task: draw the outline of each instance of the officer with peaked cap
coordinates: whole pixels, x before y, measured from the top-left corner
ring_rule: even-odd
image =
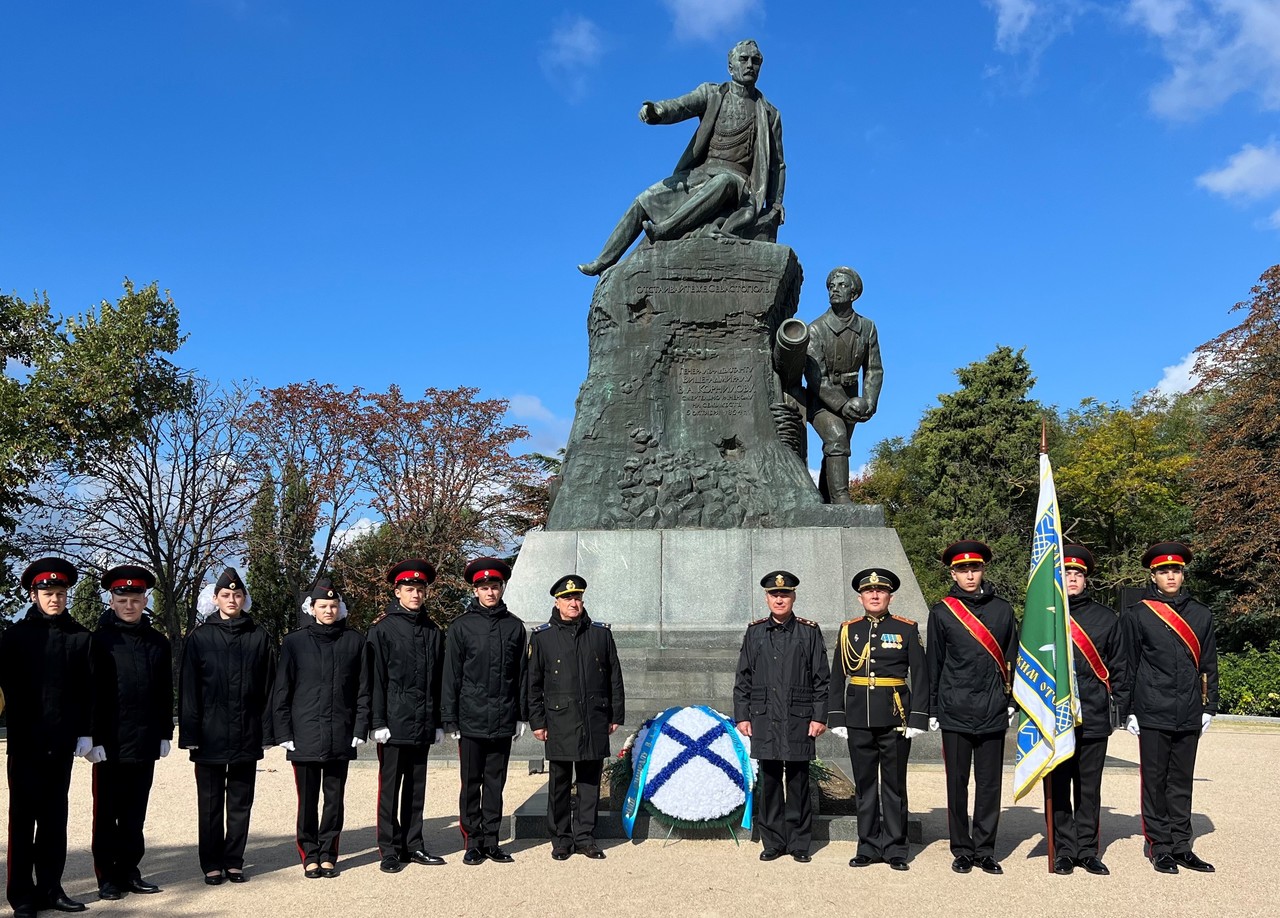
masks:
[[[1077,865],[1092,874],[1106,875],[1110,872],[1099,856],[1101,783],[1108,742],[1113,728],[1113,710],[1122,716],[1128,707],[1128,655],[1122,623],[1114,610],[1093,600],[1087,579],[1095,567],[1095,558],[1085,546],[1070,543],[1063,548],[1065,586],[1070,609],[1074,667],[1083,723],[1075,728],[1075,754],[1058,765],[1050,774],[1053,802],[1054,859],[1053,872],[1062,875],[1070,874]]]
[[[18,918],[33,918],[39,908],[71,912],[85,911],[85,905],[68,897],[61,886],[67,846],[68,793],[73,756],[84,756],[93,748],[90,679],[91,634],[68,615],[68,590],[79,578],[74,566],[62,558],[46,557],[31,563],[20,577],[32,603],[22,619],[0,633],[0,689],[6,702],[9,815],[7,898]]]
[[[385,577],[394,590],[394,599],[371,627],[368,633],[372,737],[376,742],[379,761],[379,784],[377,808],[377,840],[383,872],[398,873],[409,861],[426,866],[444,865],[444,859],[425,851],[423,818],[430,747],[444,739],[440,711],[443,658],[443,633],[426,611],[425,602],[437,572],[431,563],[422,559],[408,559],[392,567]]]
[[[842,623],[833,664],[828,724],[833,733],[847,739],[857,794],[859,845],[850,866],[861,867],[884,861],[896,870],[909,870],[908,860],[906,775],[912,739],[927,729],[929,697],[927,664],[917,622],[889,614],[892,597],[901,584],[898,576],[886,568],[872,568],[857,572],[852,581],[866,615]]]
[[[115,900],[128,893],[152,894],[161,891],[157,885],[143,879],[138,867],[145,850],[144,827],[156,761],[169,754],[173,731],[173,692],[172,653],[169,638],[153,627],[146,612],[148,593],[155,585],[155,577],[148,569],[132,564],[113,567],[104,573],[99,583],[109,595],[109,606],[93,635],[94,747],[89,757],[94,759],[92,852],[100,899]]]
[[[545,756],[549,764],[547,822],[554,860],[566,860],[574,850],[593,860],[606,857],[594,839],[603,762],[610,754],[609,737],[625,719],[625,698],[622,672],[610,626],[594,620],[586,613],[583,598],[588,582],[578,574],[561,576],[549,589],[554,601],[550,621],[535,627],[530,636],[528,675],[529,716],[535,738],[546,744]],[[576,785],[577,807],[571,807],[571,792]]]
[[[249,880],[243,869],[258,762],[274,742],[270,707],[276,667],[276,654],[272,637],[247,614],[252,601],[236,569],[225,568],[207,597],[201,596],[205,621],[187,635],[180,672],[179,711],[179,747],[187,749],[195,766],[199,823],[199,857],[206,885],[219,885],[225,880],[240,884]]]
[[[293,766],[299,796],[295,835],[306,878],[337,877],[338,842],[344,822],[344,794],[350,761],[356,757],[357,746],[364,744],[369,730],[370,706],[364,635],[346,626],[347,607],[328,577],[317,579],[302,606],[310,621],[284,638],[274,692],[274,734]],[[323,809],[317,813],[323,795]]]
[[[505,561],[484,556],[467,564],[463,577],[474,593],[461,615],[452,622],[446,634],[442,699],[442,719],[458,741],[461,780],[459,822],[465,849],[463,864],[475,866],[487,860],[508,864],[514,859],[498,845],[503,806],[503,794],[513,739],[523,735],[528,717],[526,692],[527,634],[523,622],[508,610],[502,597],[512,569]]]
[[[816,758],[815,741],[826,729],[830,672],[821,630],[817,623],[796,616],[793,611],[799,578],[786,570],[768,572],[761,580],[770,614],[748,625],[741,648],[734,689],[734,719],[740,733],[751,738],[751,756],[759,761],[761,860],[772,861],[789,852],[796,862],[809,863],[812,834],[812,810],[809,791],[809,762]]]
[[[1174,541],[1152,544],[1143,555],[1141,563],[1151,572],[1144,598],[1126,610],[1123,618],[1130,659],[1130,712],[1126,729],[1138,737],[1141,771],[1141,803],[1147,854],[1156,872],[1175,874],[1180,866],[1199,872],[1213,872],[1215,868],[1192,852],[1192,797],[1196,754],[1201,736],[1207,731],[1218,706],[1218,665],[1214,625],[1210,609],[1192,598],[1185,587],[1185,567],[1194,557],[1188,545]]]
[[[947,547],[940,556],[954,584],[946,597],[931,608],[928,621],[929,647],[930,729],[941,729],[948,802],[948,819],[953,872],[969,873],[975,865],[988,874],[1002,874],[1002,868],[994,856],[999,817],[1006,731],[1015,713],[1011,693],[1012,671],[1018,648],[1017,627],[1012,608],[984,580],[985,565],[993,557],[990,548],[977,540],[962,540]],[[974,780],[973,822],[970,830],[968,796],[970,769]]]

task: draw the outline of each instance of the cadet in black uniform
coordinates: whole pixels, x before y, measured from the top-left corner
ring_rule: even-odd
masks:
[[[985,565],[991,558],[990,548],[977,540],[963,540],[946,547],[941,556],[954,582],[946,599],[931,608],[928,623],[929,647],[930,729],[942,729],[943,760],[946,772],[949,832],[954,872],[969,873],[975,864],[987,874],[1003,873],[994,855],[1001,803],[1002,772],[1006,731],[1012,720],[1011,671],[1018,650],[1017,628],[1011,607],[983,581]],[[970,830],[968,794],[970,769],[975,777],[972,834]]]
[[[67,592],[79,577],[74,567],[64,559],[48,557],[32,562],[21,575],[21,586],[29,592],[31,605],[24,617],[0,634],[0,684],[7,710],[7,763],[9,811],[7,866],[7,897],[17,918],[34,918],[38,908],[68,912],[85,911],[85,905],[68,897],[61,884],[67,849],[68,794],[73,756],[84,756],[92,749],[92,713],[90,703],[90,634],[67,613]]]
[[[143,879],[138,868],[145,850],[144,826],[157,759],[168,755],[173,734],[173,694],[172,651],[168,638],[152,627],[146,611],[147,591],[155,586],[155,577],[149,570],[135,565],[121,565],[104,572],[100,585],[110,593],[110,605],[93,636],[94,746],[89,757],[100,759],[94,764],[92,852],[100,899],[117,900],[129,892],[145,894],[160,892],[160,887]]]
[[[329,578],[321,578],[314,583],[303,609],[314,620],[284,638],[274,693],[274,733],[293,765],[298,793],[297,844],[306,878],[336,877],[339,840],[344,820],[344,793],[350,763],[369,732],[370,708],[365,637],[346,626],[347,607]],[[317,818],[322,792],[324,808]]]
[[[497,844],[503,806],[503,793],[513,739],[522,735],[527,725],[526,675],[527,671],[527,632],[521,620],[509,612],[502,597],[511,569],[504,561],[486,557],[470,562],[463,572],[474,593],[463,614],[452,622],[446,634],[442,704],[443,720],[458,740],[461,777],[459,820],[466,850],[462,863],[476,866],[486,859],[507,864],[514,859]]]
[[[1090,874],[1106,875],[1110,872],[1100,858],[1100,799],[1102,775],[1109,737],[1113,729],[1112,707],[1122,714],[1128,709],[1128,658],[1123,628],[1115,611],[1091,599],[1087,578],[1096,564],[1092,553],[1083,545],[1069,544],[1063,548],[1066,591],[1070,606],[1075,673],[1083,723],[1075,729],[1076,753],[1051,771],[1055,852],[1053,872],[1063,875],[1072,873],[1074,866],[1081,866]]]
[[[252,603],[236,570],[227,567],[213,586],[214,610],[186,638],[180,675],[179,720],[180,747],[188,750],[195,766],[199,821],[199,858],[207,885],[247,882],[243,866],[256,780],[257,763],[272,740],[271,695],[277,659],[271,636],[246,614]]]
[[[594,860],[606,857],[594,839],[603,762],[610,754],[609,737],[625,719],[624,683],[615,643],[608,625],[591,619],[582,603],[587,581],[577,574],[561,577],[549,590],[555,601],[550,621],[534,628],[530,637],[528,672],[529,721],[535,737],[546,744],[545,756],[549,763],[549,779],[547,821],[554,860],[566,860],[574,850]],[[576,771],[576,807],[571,807],[571,795]]]
[[[828,725],[832,732],[848,740],[856,790],[859,845],[850,866],[861,867],[886,860],[894,870],[908,871],[907,804],[906,780],[911,741],[927,729],[929,692],[926,660],[917,622],[888,614],[893,593],[900,587],[900,578],[887,568],[868,568],[856,574],[852,582],[867,615],[841,624],[832,672]]]
[[[440,713],[443,633],[422,607],[437,572],[425,559],[409,559],[389,569],[386,580],[393,585],[395,599],[371,626],[368,634],[370,677],[372,737],[378,745],[379,781],[377,804],[377,839],[383,872],[399,872],[408,861],[429,866],[443,865],[445,860],[424,850],[423,817],[430,746],[443,740]]]
[[[1214,625],[1210,609],[1191,598],[1184,585],[1184,566],[1192,560],[1191,549],[1181,542],[1160,542],[1148,548],[1141,561],[1152,573],[1144,599],[1126,610],[1123,620],[1131,659],[1131,706],[1126,728],[1139,739],[1142,819],[1148,857],[1158,873],[1177,873],[1180,866],[1199,872],[1214,872],[1214,866],[1193,854],[1191,814],[1195,760],[1200,737],[1208,730],[1218,705],[1218,666]]]
[[[798,577],[786,571],[772,571],[761,579],[771,615],[748,625],[741,648],[734,690],[734,719],[740,733],[751,738],[751,757],[759,761],[761,860],[772,861],[789,852],[797,862],[809,863],[812,834],[812,812],[809,787],[809,762],[815,758],[815,741],[826,729],[830,672],[820,626],[793,614]]]

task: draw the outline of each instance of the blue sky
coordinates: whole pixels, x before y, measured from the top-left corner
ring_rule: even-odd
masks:
[[[171,289],[190,337],[180,362],[218,380],[250,376],[269,386],[310,378],[373,389],[469,386],[512,400],[512,418],[531,427],[533,447],[551,452],[563,444],[586,366],[585,315],[594,284],[573,267],[592,256],[633,194],[670,172],[693,126],[645,126],[635,117],[641,100],[668,98],[725,75],[725,52],[739,37],[756,37],[766,57],[759,86],[782,113],[788,166],[787,221],[778,240],[795,248],[807,275],[799,315],[811,320],[826,307],[822,278],[837,263],[856,266],[867,286],[859,308],[878,322],[887,372],[879,415],[854,436],[855,467],[879,438],[911,434],[923,410],[956,385],[952,371],[1003,344],[1027,348],[1040,399],[1066,407],[1086,396],[1123,401],[1158,384],[1185,385],[1188,352],[1233,323],[1227,311],[1280,255],[1280,0],[899,0],[895,3],[661,0],[626,3],[333,3],[314,0],[179,0],[109,4],[51,1],[0,7],[0,98],[8,133],[0,157],[0,288],[24,296],[41,289],[66,313],[118,295],[123,276]]]

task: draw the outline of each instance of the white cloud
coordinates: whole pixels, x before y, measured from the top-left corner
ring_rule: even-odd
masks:
[[[679,38],[686,40],[713,40],[724,36],[733,30],[742,28],[753,15],[763,14],[762,0],[662,0],[672,15],[674,31]]]
[[[1263,147],[1247,144],[1238,152],[1230,157],[1222,168],[1204,173],[1196,179],[1196,183],[1207,190],[1225,197],[1262,198],[1280,190],[1280,145],[1273,141]]]
[[[1199,378],[1194,371],[1197,356],[1194,351],[1185,356],[1179,363],[1165,368],[1161,379],[1155,387],[1155,393],[1166,397],[1190,391],[1198,383]]]
[[[1268,226],[1273,229],[1280,229],[1280,208],[1271,214],[1267,221]]]
[[[1189,118],[1213,109],[1240,92],[1254,92],[1265,109],[1280,109],[1280,2],[1276,0],[1129,0],[1125,18],[1156,38],[1171,69],[1169,77],[1151,92],[1151,106],[1158,114],[1171,118]]]
[[[997,30],[996,39],[997,47],[1004,51],[1016,50],[1019,42],[1030,26],[1037,12],[1034,0],[985,0],[987,6],[995,11],[997,18]]]
[[[545,406],[537,396],[522,394],[512,395],[508,402],[508,412],[517,419],[544,422],[553,422],[559,420],[556,415]]]
[[[526,443],[528,451],[553,455],[566,445],[572,425],[572,419],[559,416],[549,409],[536,395],[518,394],[508,398],[508,415],[528,426],[530,437]]]
[[[334,533],[333,542],[333,550],[338,551],[373,533],[378,528],[378,523],[367,517],[362,517],[350,526],[341,528]]]
[[[1072,29],[1076,20],[1090,5],[1090,0],[983,0],[984,5],[996,14],[996,46],[999,51],[1020,58],[1012,76],[1024,89],[1038,72],[1040,60],[1047,48],[1062,35]],[[989,78],[1003,78],[1007,74],[1002,66],[988,66],[983,75]]]
[[[589,84],[589,74],[599,63],[603,56],[605,45],[603,33],[593,21],[583,16],[572,16],[562,20],[545,43],[540,54],[540,64],[545,75],[573,101],[578,101],[585,95]]]

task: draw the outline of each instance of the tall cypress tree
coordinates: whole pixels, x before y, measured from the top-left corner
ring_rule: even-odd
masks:
[[[251,616],[279,641],[294,626],[293,602],[283,572],[279,549],[280,545],[274,476],[268,471],[259,488],[257,497],[251,509],[249,527],[246,534],[247,550],[247,581],[252,600]]]
[[[292,609],[296,616],[301,616],[300,607],[303,597],[316,576],[313,546],[316,530],[316,509],[305,474],[293,461],[286,461],[282,471],[279,522],[279,538],[281,569],[285,586],[292,599]]]

